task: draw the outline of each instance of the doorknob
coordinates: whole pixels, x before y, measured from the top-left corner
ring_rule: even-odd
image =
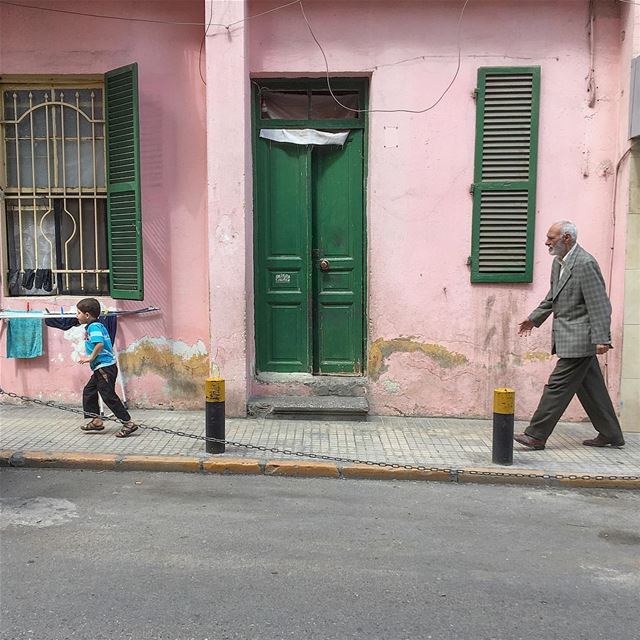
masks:
[[[326,259],[322,259],[319,264],[321,272],[322,271],[328,271],[330,267],[330,262]]]

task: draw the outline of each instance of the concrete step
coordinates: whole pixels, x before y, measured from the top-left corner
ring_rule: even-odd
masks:
[[[251,398],[247,406],[249,415],[274,419],[315,419],[361,421],[365,421],[368,415],[369,407],[367,399],[363,397],[347,396],[266,396]]]

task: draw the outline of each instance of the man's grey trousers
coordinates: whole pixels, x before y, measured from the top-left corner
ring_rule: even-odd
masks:
[[[530,436],[545,441],[551,434],[575,394],[576,394],[596,430],[604,437],[614,442],[624,442],[622,431],[607,389],[597,358],[594,354],[584,358],[560,358],[546,385],[540,402],[525,433]]]

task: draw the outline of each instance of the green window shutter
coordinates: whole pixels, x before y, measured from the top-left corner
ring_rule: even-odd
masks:
[[[533,245],[535,221],[535,198],[540,86],[540,67],[512,68],[479,68],[478,78],[475,166],[473,190],[473,219],[471,273],[471,282],[531,282],[533,275]]]
[[[139,142],[138,73],[137,63],[110,71],[105,74],[106,161],[107,165],[108,241],[110,269],[110,293],[113,298],[139,300],[144,299],[143,276]]]

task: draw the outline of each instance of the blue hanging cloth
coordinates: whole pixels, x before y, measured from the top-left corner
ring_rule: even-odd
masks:
[[[43,355],[42,324],[41,316],[38,318],[18,318],[6,320],[8,324],[7,331],[7,358],[34,358]]]
[[[44,322],[49,327],[66,331],[76,326],[79,326],[79,321],[75,318],[46,318]],[[117,331],[117,316],[110,314],[106,315],[101,315],[97,320],[104,325],[108,332],[112,342],[114,344]]]

